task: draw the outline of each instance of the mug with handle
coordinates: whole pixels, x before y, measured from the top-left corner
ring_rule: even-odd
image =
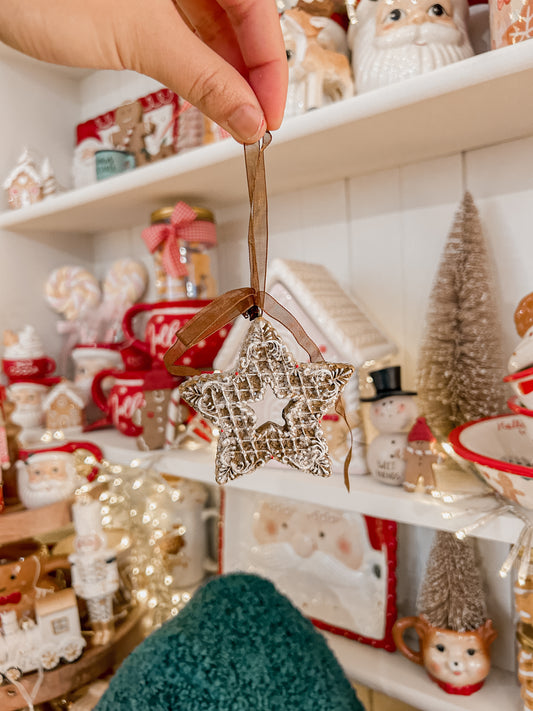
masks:
[[[134,346],[145,353],[149,354],[154,364],[158,365],[162,364],[165,353],[175,341],[175,333],[205,306],[209,304],[210,300],[191,300],[167,301],[134,304],[127,312],[124,317],[122,327],[126,339]],[[230,329],[227,325],[189,349],[176,363],[199,368],[209,368]],[[144,341],[136,335],[135,326],[136,319],[142,314],[148,315],[148,319],[146,323]]]
[[[106,415],[107,424],[111,424],[123,434],[130,437],[138,437],[142,432],[142,427],[133,423],[133,417],[136,411],[143,407],[145,403],[144,386],[146,371],[122,371],[111,369],[102,370],[94,377],[91,390],[93,399],[96,404]],[[103,381],[111,377],[114,381],[107,396],[103,392]]]

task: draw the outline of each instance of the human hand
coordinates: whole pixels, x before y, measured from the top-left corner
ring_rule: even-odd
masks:
[[[267,129],[274,130],[281,124],[287,90],[288,72],[284,45],[274,0],[24,0],[0,0],[0,40],[25,53],[44,61],[71,66],[101,69],[130,69],[151,76],[196,106],[241,142],[252,143],[259,139]]]

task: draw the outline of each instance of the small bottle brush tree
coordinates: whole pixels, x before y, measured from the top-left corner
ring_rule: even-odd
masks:
[[[424,579],[418,597],[417,606],[420,615],[424,615],[432,626],[459,632],[474,630],[483,626],[487,619],[487,612],[484,591],[479,567],[477,563],[473,539],[459,540],[452,532],[438,531],[435,535],[429,556]]]
[[[424,414],[431,429],[439,438],[446,438],[453,428],[468,421],[499,414],[505,410],[504,362],[500,326],[486,247],[478,212],[471,195],[467,192],[457,213],[442,256],[430,298],[423,338],[419,356],[417,389],[419,409]]]

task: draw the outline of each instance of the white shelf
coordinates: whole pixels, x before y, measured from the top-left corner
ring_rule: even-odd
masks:
[[[519,696],[519,685],[514,674],[496,668],[492,669],[482,689],[470,696],[459,696],[447,694],[429,679],[423,668],[409,661],[398,652],[392,653],[369,647],[332,634],[326,634],[327,642],[351,680],[372,688],[409,704],[422,711],[488,711],[492,708],[496,711],[519,711],[522,707]]]
[[[271,195],[485,146],[531,135],[533,108],[533,41],[488,52],[389,87],[358,96],[288,120],[276,134],[266,156],[269,191]],[[208,145],[87,187],[72,191],[19,211],[9,211],[0,215],[0,228],[20,232],[70,232],[91,233],[124,228],[145,222],[150,210],[178,197],[215,207],[245,200],[246,193],[242,147],[229,139],[218,144]]]
[[[422,493],[405,493],[401,487],[390,487],[379,483],[369,476],[352,476],[350,494],[345,489],[342,475],[334,475],[327,479],[310,476],[296,470],[273,466],[265,467],[231,482],[226,487],[262,492],[271,495],[301,500],[345,510],[353,510],[367,515],[419,526],[453,531],[472,519],[449,521],[442,518],[443,506],[431,497]],[[113,463],[128,464],[133,460],[154,462],[153,466],[160,471],[203,481],[208,484],[214,484],[214,449],[203,449],[192,452],[184,450],[141,452],[135,448],[135,440],[111,429],[87,433],[86,438],[99,446],[107,459]],[[511,543],[516,541],[522,524],[512,516],[504,516],[473,533],[480,538]]]

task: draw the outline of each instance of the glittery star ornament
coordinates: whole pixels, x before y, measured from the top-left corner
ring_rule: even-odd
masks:
[[[241,348],[238,367],[235,371],[194,376],[180,386],[181,397],[202,415],[213,422],[220,430],[215,465],[215,480],[220,484],[252,471],[273,459],[318,476],[329,476],[331,472],[328,447],[321,428],[321,418],[335,403],[354,370],[351,365],[325,362],[298,363],[271,324],[262,318],[257,318],[252,323]],[[283,425],[269,421],[257,425],[257,416],[251,404],[264,400],[265,388],[271,388],[276,398],[287,401],[282,413]]]

